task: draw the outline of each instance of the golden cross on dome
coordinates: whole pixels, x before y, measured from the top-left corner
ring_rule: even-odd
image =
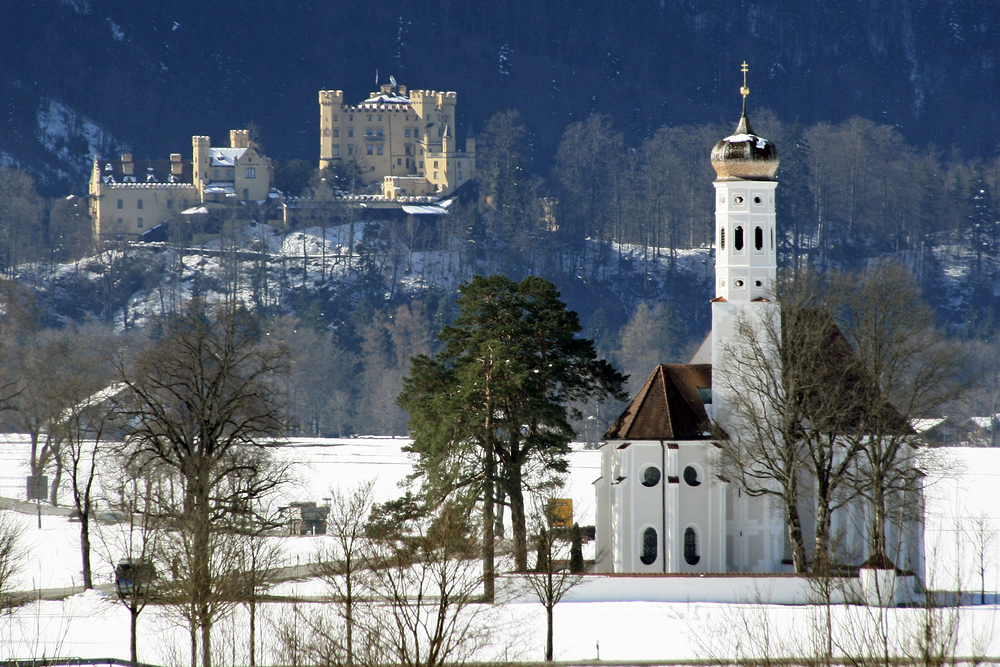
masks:
[[[746,98],[750,92],[747,86],[747,79],[748,65],[746,61],[744,61],[741,66],[741,70],[743,74],[743,85],[740,90],[743,97]]]

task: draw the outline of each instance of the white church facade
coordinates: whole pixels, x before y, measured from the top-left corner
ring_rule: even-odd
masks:
[[[777,318],[778,305],[770,300],[777,278],[775,175],[779,162],[775,144],[753,133],[746,111],[747,88],[743,82],[743,112],[735,133],[717,143],[710,156],[715,172],[715,298],[711,300],[712,331],[688,364],[660,364],[606,435],[602,450],[601,476],[596,482],[596,573],[777,573],[793,571],[791,549],[780,501],[774,496],[751,496],[719,471],[720,437],[740,438],[740,426],[729,406],[734,383],[721,376],[732,363],[737,320]],[[849,505],[834,512],[832,529],[838,537],[837,562],[859,565],[867,558],[864,508]],[[891,554],[898,567],[922,574],[922,531],[910,527]],[[803,529],[807,537],[813,531],[812,512],[802,511]]]

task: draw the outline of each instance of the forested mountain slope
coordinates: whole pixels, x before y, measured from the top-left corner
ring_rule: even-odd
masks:
[[[1000,33],[1000,5],[987,0],[822,2],[818,0],[647,0],[623,3],[583,0],[569,4],[528,0],[376,0],[360,3],[302,0],[277,3],[263,1],[39,0],[6,6],[4,39],[0,41],[0,91],[5,129],[0,133],[0,158],[5,164],[28,168],[48,194],[84,191],[89,156],[129,148],[141,159],[188,151],[191,134],[220,136],[233,127],[253,124],[271,157],[317,159],[317,90],[342,88],[348,100],[358,100],[390,75],[410,87],[452,90],[459,92],[459,133],[478,132],[494,111],[516,107],[529,122],[541,159],[553,155],[563,128],[595,111],[613,116],[633,146],[661,126],[732,119],[741,60],[749,61],[754,100],[773,109],[784,122],[841,121],[856,115],[897,128],[914,145],[956,146],[967,156],[989,157],[995,148],[1000,109],[986,92],[1000,89],[995,35]]]

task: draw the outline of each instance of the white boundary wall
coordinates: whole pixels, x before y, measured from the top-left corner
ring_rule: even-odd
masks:
[[[811,578],[794,575],[612,575],[584,574],[579,583],[566,593],[563,602],[597,602],[620,601],[755,603],[799,605],[820,602],[822,597]],[[862,602],[859,580],[855,578],[836,578],[831,580],[831,603]],[[518,575],[507,575],[502,578],[522,593],[517,598],[518,602],[536,601]]]

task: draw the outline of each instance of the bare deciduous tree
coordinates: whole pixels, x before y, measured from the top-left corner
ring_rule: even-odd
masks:
[[[12,586],[20,570],[24,566],[27,554],[24,548],[21,528],[11,517],[10,513],[4,510],[0,510],[0,609],[6,608],[11,602],[10,595]]]
[[[126,437],[132,462],[142,467],[156,467],[176,484],[162,499],[160,512],[170,519],[172,534],[178,542],[174,551],[183,558],[187,613],[192,630],[192,662],[200,638],[201,665],[211,667],[211,628],[222,608],[217,601],[227,599],[227,578],[218,574],[217,568],[232,558],[225,535],[233,515],[248,511],[251,503],[285,482],[285,474],[272,468],[266,441],[281,434],[284,424],[278,380],[287,370],[287,350],[270,343],[258,319],[238,306],[211,307],[196,299],[180,314],[165,320],[162,338],[128,362],[118,359],[118,380],[125,385],[120,410],[128,426]]]
[[[371,572],[370,592],[381,604],[373,606],[363,625],[367,640],[361,642],[368,654],[363,658],[367,664],[394,664],[409,667],[436,667],[465,660],[489,642],[490,632],[487,624],[480,623],[485,607],[479,604],[483,591],[483,574],[478,560],[479,550],[473,535],[466,508],[455,505],[445,505],[426,530],[420,529],[402,540],[374,542],[368,556]]]
[[[551,504],[547,502],[544,506],[536,507],[533,514],[536,531],[537,560],[534,572],[526,575],[526,581],[529,588],[545,608],[547,621],[546,634],[545,661],[554,660],[553,632],[555,607],[571,589],[582,581],[582,573],[571,566],[572,554],[571,529],[560,525]]]
[[[64,465],[69,477],[72,500],[80,525],[80,542],[84,588],[93,588],[91,558],[91,535],[90,531],[93,509],[92,499],[98,462],[106,447],[104,440],[113,423],[113,413],[109,408],[110,399],[119,389],[111,383],[112,371],[110,360],[113,340],[107,332],[95,329],[60,332],[60,336],[67,341],[75,353],[62,356],[57,376],[61,382],[61,403],[66,406],[51,427],[60,432]]]
[[[99,531],[105,559],[115,575],[119,600],[128,609],[130,617],[130,659],[135,663],[138,659],[137,631],[139,616],[153,598],[154,582],[157,576],[156,561],[166,555],[159,549],[163,540],[162,527],[155,500],[157,482],[147,470],[146,474],[118,458],[115,463],[107,466],[108,473],[101,477],[107,494],[104,499],[113,522]],[[127,569],[118,571],[123,564]],[[122,582],[117,580],[121,574]]]
[[[327,534],[331,536],[333,544],[322,550],[319,556],[318,572],[332,591],[344,624],[344,651],[347,667],[354,665],[354,637],[356,606],[368,584],[369,575],[365,555],[368,546],[365,525],[374,503],[374,481],[367,481],[349,492],[339,489],[331,490],[331,511],[327,520]]]
[[[857,424],[839,430],[859,451],[856,490],[872,507],[869,530],[870,550],[873,558],[887,560],[887,528],[893,515],[914,515],[913,500],[920,480],[912,463],[914,447],[918,444],[909,425],[915,419],[933,416],[961,394],[966,373],[965,360],[959,348],[948,341],[936,328],[933,312],[923,300],[919,287],[904,266],[883,261],[854,276],[841,276],[831,296],[841,331],[850,343],[861,369],[854,391],[855,401],[869,409],[857,411]]]

